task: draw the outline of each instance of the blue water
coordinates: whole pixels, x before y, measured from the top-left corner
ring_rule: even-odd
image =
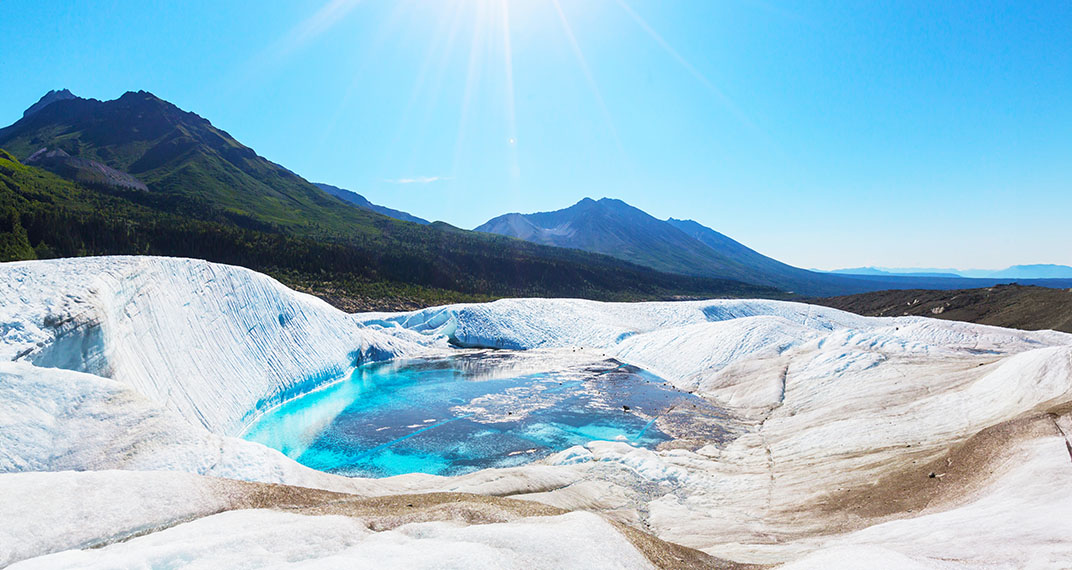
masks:
[[[310,468],[351,476],[380,477],[416,472],[453,475],[485,468],[519,465],[572,446],[596,440],[617,440],[648,448],[671,439],[654,424],[657,417],[688,396],[672,390],[663,380],[641,370],[610,360],[553,372],[516,372],[509,355],[483,352],[429,360],[395,362],[359,367],[349,378],[271,409],[246,431],[245,438],[277,449]]]

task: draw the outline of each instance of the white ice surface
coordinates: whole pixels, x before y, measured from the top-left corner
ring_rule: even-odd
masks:
[[[62,550],[96,546],[219,512],[228,506],[229,498],[219,492],[209,479],[183,473],[119,471],[0,473],[0,522],[0,568],[15,561]]]
[[[340,516],[308,516],[268,510],[240,510],[213,515],[98,550],[74,550],[33,559],[11,566],[12,570],[47,569],[192,568],[218,569],[295,568],[337,568],[497,570],[522,570],[574,568],[617,570],[649,570],[653,566],[609,523],[595,514],[579,512],[557,516],[522,519],[514,522],[467,526],[445,522],[415,523],[384,532],[370,532],[359,520]]]
[[[570,488],[536,494],[531,498],[562,506],[599,504],[601,509],[632,519],[624,510],[638,503],[648,513],[640,516],[659,536],[723,556],[754,562],[777,562],[817,549],[823,541],[807,537],[833,523],[811,510],[824,494],[844,485],[865,486],[894,467],[931,457],[989,426],[1072,401],[1072,335],[1048,331],[1030,332],[923,318],[863,318],[833,310],[775,301],[715,301],[676,303],[608,304],[569,300],[508,300],[482,305],[458,305],[398,315],[367,315],[358,317],[390,334],[400,329],[463,345],[515,348],[577,347],[595,350],[658,373],[679,387],[711,398],[739,415],[751,428],[727,445],[691,451],[653,452],[601,441],[557,455],[551,462],[589,469],[584,481],[613,481],[612,486],[590,486],[606,498],[578,497]],[[628,490],[654,484],[665,491],[649,495]],[[1056,517],[1055,503],[1035,500],[1038,508]]]
[[[1030,442],[1022,446],[1012,461],[1013,468],[980,492],[976,500],[950,510],[879,524],[834,540],[821,550],[798,561],[784,566],[786,570],[852,569],[866,567],[1023,569],[1028,568],[1066,568],[1072,565],[1072,498],[1072,464],[1065,437],[1051,437]]]
[[[185,259],[141,257],[106,257],[0,264],[0,360],[22,359],[40,366],[74,369],[112,378],[217,433],[237,434],[251,410],[289,389],[343,375],[358,360],[391,357],[413,348],[409,343],[364,329],[349,316],[313,297],[291,291],[269,277],[245,269]]]
[[[400,338],[413,339],[414,332],[424,335],[428,342],[447,341],[463,346],[516,349],[577,347],[595,349],[658,373],[683,388],[696,389],[701,378],[736,362],[778,353],[820,338],[820,349],[830,343],[857,351],[907,353],[927,355],[1011,354],[1042,347],[1072,344],[1072,335],[1049,331],[1028,332],[918,317],[880,318],[862,317],[834,309],[792,302],[763,300],[723,300],[683,302],[611,303],[565,299],[507,299],[485,304],[461,304],[396,314],[374,313],[355,315],[356,320]]]
[[[660,537],[741,561],[794,562],[802,567],[850,567],[854,558],[884,567],[1007,567],[1019,558],[1034,567],[1060,567],[1072,540],[1066,521],[1069,455],[1058,437],[1022,442],[1022,469],[996,471],[986,491],[967,502],[860,524],[855,532],[830,535],[830,517],[814,507],[837,486],[865,486],[890,470],[928,459],[990,426],[1072,402],[1072,334],[1021,331],[921,318],[867,318],[797,303],[747,300],[633,304],[527,299],[434,308],[411,313],[348,315],[249,270],[184,259],[114,257],[0,264],[0,363],[0,387],[0,473],[3,520],[21,521],[0,529],[0,562],[111,541],[140,527],[154,528],[216,512],[225,496],[180,481],[154,495],[152,477],[209,475],[373,494],[443,490],[518,496],[569,508],[590,508],[622,520],[645,524]],[[651,451],[616,442],[596,442],[558,454],[544,463],[449,478],[415,475],[375,481],[345,479],[307,470],[275,451],[234,438],[254,409],[345,374],[358,361],[441,352],[449,344],[520,349],[577,349],[641,366],[728,409],[737,438],[699,449]],[[353,521],[246,511],[210,517],[98,550],[63,553],[24,564],[127,564],[197,554],[183,544],[197,537],[216,541],[201,564],[232,564],[243,552],[275,565],[304,560],[302,546],[278,538],[306,524],[341,561],[384,560],[395,551],[447,552],[460,543],[488,549],[488,565],[543,564],[506,537],[523,531],[545,548],[581,531],[559,521],[480,527],[427,526],[428,537],[350,532]],[[226,523],[247,520],[265,524],[243,533],[223,532]],[[68,519],[72,497],[82,518]],[[64,470],[94,470],[90,473],[47,473]],[[599,540],[624,540],[615,532]],[[637,552],[615,546],[623,557]]]
[[[78,470],[164,470],[228,478],[346,490],[361,488],[351,480],[315,471],[294,463],[276,450],[233,437],[216,435],[149,400],[124,384],[85,373],[36,367],[25,363],[0,363],[0,473]]]

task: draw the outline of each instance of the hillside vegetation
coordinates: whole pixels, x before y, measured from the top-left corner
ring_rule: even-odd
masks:
[[[829,306],[867,316],[895,316],[912,315],[962,321],[1028,330],[1054,330],[1072,333],[1072,290],[1009,284],[985,288],[949,291],[913,290],[883,291],[856,295],[808,300],[813,303]]]

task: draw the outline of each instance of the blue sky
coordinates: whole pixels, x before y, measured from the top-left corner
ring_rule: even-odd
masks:
[[[501,213],[557,210],[585,197],[618,197],[656,216],[695,219],[775,258],[803,267],[888,266],[998,267],[1019,263],[1072,263],[1072,2],[1058,1],[569,0],[330,0],[185,2],[5,0],[0,25],[0,124],[10,124],[48,89],[67,87],[80,96],[108,99],[142,88],[205,117],[263,155],[310,179],[353,189],[376,202],[469,229]]]

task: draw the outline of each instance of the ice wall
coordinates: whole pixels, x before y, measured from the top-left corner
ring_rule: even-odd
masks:
[[[367,330],[352,317],[311,296],[292,291],[267,276],[241,268],[187,259],[148,257],[105,257],[0,264],[0,359],[26,361],[42,367],[56,367],[92,373],[121,381],[146,397],[217,433],[237,434],[250,413],[283,397],[342,375],[362,361],[392,357],[419,348],[408,341]]]

